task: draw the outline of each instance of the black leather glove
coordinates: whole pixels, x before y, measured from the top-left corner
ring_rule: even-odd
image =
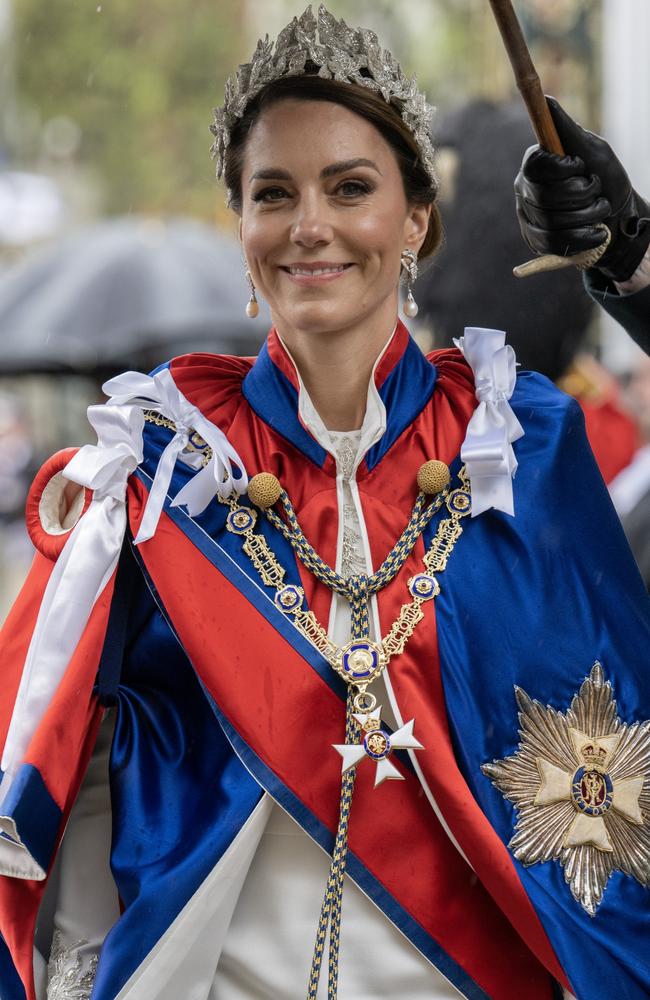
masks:
[[[516,204],[521,231],[525,241],[536,254],[572,255],[598,246],[603,241],[603,231],[595,226],[603,221],[611,231],[612,239],[608,249],[595,266],[610,280],[625,281],[635,272],[650,243],[650,205],[635,192],[622,165],[606,141],[593,133],[585,130],[571,119],[554,98],[548,97],[547,101],[561,141],[567,155],[561,157],[534,146],[527,149],[515,182]]]

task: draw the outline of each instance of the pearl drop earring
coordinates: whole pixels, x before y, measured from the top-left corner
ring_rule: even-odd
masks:
[[[245,275],[250,287],[250,297],[246,307],[246,314],[249,318],[253,319],[257,317],[259,313],[259,305],[256,296],[256,291],[252,276],[248,268],[247,267]]]
[[[407,286],[407,296],[403,308],[404,314],[410,318],[414,318],[418,312],[418,306],[414,298],[412,290],[413,285],[418,276],[418,271],[417,254],[412,250],[406,249],[401,252],[401,266],[403,270]]]

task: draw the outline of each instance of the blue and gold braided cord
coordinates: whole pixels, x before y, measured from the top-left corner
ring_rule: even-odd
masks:
[[[369,616],[368,603],[370,578],[364,574],[359,575],[353,575],[347,578],[347,596],[349,600],[351,612],[351,635],[356,638],[369,636]]]
[[[288,495],[283,490],[280,497],[286,521],[270,508],[264,510],[269,521],[288,541],[305,567],[322,583],[348,600],[351,608],[351,636],[355,639],[368,638],[370,633],[368,602],[370,597],[393,580],[411,553],[420,535],[447,498],[449,490],[444,488],[426,507],[427,498],[424,493],[418,494],[408,522],[401,535],[377,571],[371,575],[363,574],[344,577],[325,563],[307,540],[301,528]],[[348,847],[348,829],[356,772],[354,766],[342,775],[338,824],[329,875],[321,908],[308,985],[307,1000],[316,1000],[322,962],[329,928],[328,985],[328,1000],[337,1000],[341,912]],[[349,685],[346,707],[346,743],[355,743],[358,737],[358,727],[353,715],[354,687]]]
[[[348,846],[348,834],[349,820],[357,768],[353,767],[344,773],[342,778],[339,819],[332,856],[330,870],[320,913],[308,987],[307,1000],[315,1000],[317,993],[328,928],[329,927],[328,985],[328,1000],[336,1000],[338,983],[338,969],[342,899]],[[350,744],[357,738],[357,724],[353,717],[353,690],[349,687],[346,708],[346,722],[345,741]]]
[[[267,509],[265,513],[269,521],[287,539],[305,567],[325,586],[347,598],[352,605],[353,625],[355,617],[355,604],[361,604],[361,590],[364,591],[363,601],[366,606],[366,612],[359,610],[359,627],[367,610],[367,599],[393,580],[411,553],[419,537],[448,495],[448,490],[444,490],[425,508],[425,494],[418,495],[408,522],[403,532],[377,571],[369,576],[343,577],[324,562],[307,540],[299,524],[288,495],[283,490],[280,498],[286,517],[286,523],[273,509]],[[359,638],[367,635],[366,631],[356,632],[353,626],[352,637]]]

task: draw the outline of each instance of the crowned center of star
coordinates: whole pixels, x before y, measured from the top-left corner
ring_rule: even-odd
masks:
[[[517,810],[516,828],[508,844],[515,857],[526,866],[553,860],[559,862],[573,897],[591,916],[595,915],[613,871],[634,877],[641,886],[650,887],[650,853],[647,848],[650,831],[650,722],[625,723],[618,717],[611,683],[605,679],[602,665],[596,660],[565,713],[532,699],[521,687],[514,688],[521,723],[519,748],[512,756],[483,764],[481,769]]]
[[[613,783],[609,775],[594,769],[589,769],[581,767],[573,774],[571,791],[573,803],[577,810],[591,816],[599,816],[606,812],[612,805],[613,797]]]
[[[612,808],[636,826],[644,822],[638,802],[644,785],[644,776],[614,782],[607,771],[607,767],[619,744],[620,733],[597,737],[590,736],[572,727],[569,732],[580,765],[572,774],[539,756],[536,761],[541,781],[534,801],[536,805],[548,805],[565,800],[571,801],[577,813],[566,834],[564,841],[566,847],[585,845],[592,845],[601,851],[612,852],[613,847],[603,816]]]

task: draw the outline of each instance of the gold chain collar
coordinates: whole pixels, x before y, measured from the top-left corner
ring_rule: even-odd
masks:
[[[463,521],[471,512],[471,493],[469,480],[464,467],[458,473],[459,484],[455,489],[445,488],[433,501],[439,510],[445,505],[448,516],[441,519],[434,536],[423,558],[424,571],[413,576],[406,583],[412,599],[403,605],[386,635],[377,643],[354,637],[344,646],[338,646],[328,637],[326,629],[317,619],[313,611],[304,609],[304,591],[300,586],[285,583],[285,571],[263,534],[254,531],[258,515],[254,509],[242,506],[235,498],[219,500],[230,508],[226,521],[227,530],[243,537],[243,550],[250,560],[264,585],[274,590],[274,602],[277,608],[292,619],[301,634],[315,646],[335,671],[349,684],[353,684],[360,693],[373,701],[355,705],[358,711],[374,709],[374,698],[365,692],[366,687],[380,676],[392,658],[402,654],[410,637],[424,616],[423,605],[438,596],[441,588],[436,575],[444,572],[454,547],[463,532]],[[368,666],[371,672],[358,684],[358,673],[366,673]]]

